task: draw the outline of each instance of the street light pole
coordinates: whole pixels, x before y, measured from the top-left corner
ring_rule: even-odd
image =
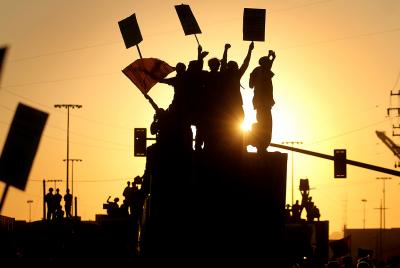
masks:
[[[74,200],[74,182],[73,184],[74,178],[74,162],[80,162],[84,161],[81,159],[72,158],[68,159],[63,159],[63,161],[68,161],[66,162],[70,161],[72,163],[71,178],[71,190],[72,200]],[[73,216],[74,212],[73,214],[74,208],[74,207],[73,203],[75,202],[72,202],[72,210],[71,212]],[[75,209],[76,211],[76,208]]]
[[[74,104],[57,104],[53,106],[56,108],[66,108],[67,110],[67,156],[66,175],[66,189],[69,189],[69,165],[68,161],[69,157],[69,112],[70,108],[75,109],[75,108],[79,109],[82,108],[82,105]]]
[[[292,183],[291,192],[292,206],[294,203],[294,162],[293,149],[291,152],[291,153],[292,171],[291,169]],[[293,148],[295,144],[303,144],[302,142],[298,141],[284,141],[286,142],[282,142],[282,144],[286,144],[291,145],[292,149]]]
[[[363,202],[363,228],[365,231],[366,216],[366,204],[367,200],[365,199],[360,200]]]
[[[383,207],[382,202],[382,198],[380,201],[380,207],[374,209],[378,209],[380,213],[380,220],[379,237],[379,252],[378,254],[379,258],[382,258],[383,254],[383,236],[383,232],[382,225],[383,227],[382,221],[383,223],[382,217],[383,219],[382,215],[383,215],[386,208]]]

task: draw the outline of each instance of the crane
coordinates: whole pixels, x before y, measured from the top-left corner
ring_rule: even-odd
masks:
[[[385,133],[385,132],[380,131],[376,131],[376,134],[381,141],[394,153],[394,155],[400,159],[400,146],[396,145]],[[397,168],[397,165],[396,166]]]

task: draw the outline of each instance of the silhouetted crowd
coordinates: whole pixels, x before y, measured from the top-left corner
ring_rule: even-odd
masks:
[[[204,58],[209,54],[199,46],[197,60],[190,61],[187,68],[185,64],[180,62],[175,66],[176,76],[164,79],[159,82],[171,85],[174,89],[174,96],[172,102],[166,110],[162,109],[157,109],[151,128],[151,133],[156,135],[159,142],[172,144],[176,148],[180,148],[184,150],[192,150],[192,126],[196,127],[194,150],[198,151],[203,150],[209,152],[227,152],[239,153],[243,151],[245,144],[251,144],[257,147],[259,152],[265,151],[271,141],[272,123],[271,109],[274,104],[272,82],[273,74],[271,70],[272,64],[275,58],[275,53],[271,50],[268,55],[259,59],[260,65],[251,73],[249,86],[254,89],[253,107],[257,112],[257,123],[253,126],[253,130],[249,140],[244,141],[242,132],[240,128],[244,118],[243,103],[240,90],[241,86],[240,81],[249,64],[255,43],[251,42],[246,56],[240,67],[236,61],[227,61],[229,44],[225,45],[222,59],[212,58],[208,61],[209,71],[203,70]]]
[[[56,188],[55,192],[53,195],[54,188],[50,187],[47,194],[44,197],[47,208],[47,212],[46,217],[47,220],[53,220],[65,218],[63,217],[70,218],[72,217],[71,211],[72,205],[72,196],[68,188],[66,191],[66,195],[65,193],[64,198],[59,192],[59,188]],[[62,200],[64,200],[64,206],[65,212],[62,208],[61,204]]]
[[[116,197],[112,200],[114,201],[110,201],[111,196],[109,196],[106,202],[102,207],[107,210],[107,215],[114,218],[117,217],[126,217],[130,216],[134,218],[135,222],[139,221],[141,218],[145,196],[143,189],[141,187],[142,180],[140,176],[136,176],[133,181],[127,181],[127,185],[124,189],[122,194],[124,198],[121,205],[119,205],[119,199],[120,198]]]
[[[318,207],[314,203],[311,196],[309,196],[309,191],[310,191],[308,179],[301,179],[299,188],[302,196],[302,199],[300,205],[298,200],[292,205],[287,204],[285,210],[285,216],[286,222],[290,223],[297,222],[302,222],[301,215],[303,210],[307,211],[306,212],[306,218],[308,222],[313,222],[315,219],[320,220],[320,212]]]

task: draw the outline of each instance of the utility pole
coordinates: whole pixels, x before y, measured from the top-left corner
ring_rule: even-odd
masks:
[[[33,202],[33,200],[27,200],[27,201],[29,208],[29,222],[31,222],[31,205]]]
[[[291,152],[291,157],[292,167],[291,172],[292,180],[291,178],[292,183],[291,192],[292,206],[294,203],[294,164],[293,149]],[[303,144],[303,142],[299,141],[285,141],[281,143],[291,145],[292,149],[293,148],[295,144]]]
[[[363,199],[361,200],[363,203],[363,228],[365,231],[366,216],[366,205],[367,199]]]
[[[383,229],[386,229],[386,220],[385,222],[386,216],[385,211],[387,208],[386,209],[385,196],[385,181],[387,180],[391,180],[391,177],[379,177],[375,179],[380,180],[384,181],[383,182],[383,192],[382,190],[383,194]]]
[[[380,213],[380,220],[379,237],[379,255],[380,259],[382,259],[383,251],[383,217],[384,212],[386,208],[383,207],[382,202],[382,198],[380,202],[380,206],[379,208],[375,208],[373,209],[378,209]]]
[[[67,153],[66,153],[67,155],[66,160],[67,158],[66,171],[66,189],[69,189],[69,149],[69,114],[70,108],[75,109],[75,108],[79,109],[82,108],[82,105],[76,104],[57,104],[53,106],[56,108],[66,108],[67,110]]]
[[[74,162],[80,162],[84,161],[81,159],[72,158],[68,159],[63,159],[63,161],[70,161],[72,163],[71,178],[71,190],[72,200],[74,200],[74,182],[73,184],[74,178]],[[71,214],[73,215],[74,207],[76,206],[72,205],[75,203],[73,202],[72,202]],[[75,209],[76,211],[76,208]]]

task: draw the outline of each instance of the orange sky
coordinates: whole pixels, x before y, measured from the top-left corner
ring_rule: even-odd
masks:
[[[170,1],[49,1],[19,1],[3,0],[0,4],[0,44],[10,47],[3,70],[0,98],[0,149],[3,146],[17,103],[22,102],[42,110],[50,114],[25,192],[10,189],[2,214],[24,220],[29,217],[27,200],[32,199],[32,221],[42,218],[42,179],[63,179],[57,186],[64,194],[66,167],[62,159],[66,158],[66,110],[55,109],[53,104],[64,103],[82,104],[84,108],[71,111],[70,126],[70,157],[84,160],[74,164],[74,190],[79,199],[79,213],[83,219],[94,219],[95,214],[103,213],[102,204],[109,195],[120,197],[127,180],[143,174],[145,159],[133,157],[133,128],[138,127],[149,127],[153,116],[152,108],[130,81],[120,71],[137,58],[138,54],[135,48],[125,49],[117,22],[135,12],[144,39],[140,46],[143,57],[159,57],[174,66],[178,61],[187,62],[196,57],[197,45],[194,36],[185,36],[173,6],[182,2]],[[258,58],[266,54],[269,48],[275,50],[277,55],[273,68],[276,75],[273,79],[276,104],[273,109],[273,142],[302,141],[301,148],[332,155],[334,149],[345,148],[349,159],[394,169],[394,156],[375,135],[375,130],[382,130],[390,134],[393,120],[386,117],[386,108],[399,105],[399,100],[390,96],[390,90],[400,90],[398,76],[400,69],[400,26],[399,22],[400,2],[396,0],[338,0],[318,1],[310,0],[210,1],[184,1],[190,5],[202,31],[198,38],[204,49],[210,52],[209,57],[221,57],[225,42],[231,43],[229,58],[242,62],[249,43],[242,40],[242,20],[243,8],[263,8],[267,10],[266,42],[256,42],[249,68],[242,79],[244,101],[247,121],[255,117],[251,105],[252,91],[247,87],[249,72],[257,66]],[[340,232],[344,223],[353,228],[362,227],[363,209],[361,199],[367,199],[366,216],[367,228],[379,228],[379,206],[382,195],[382,181],[375,180],[384,174],[349,166],[347,180],[333,180],[333,162],[295,153],[294,157],[295,199],[299,199],[298,183],[300,178],[308,178],[312,188],[311,195],[321,211],[321,219],[330,221],[330,232]],[[386,185],[386,227],[400,227],[399,192],[399,178],[393,177]],[[160,106],[166,108],[172,99],[173,89],[165,85],[156,85],[149,93]],[[287,202],[291,202],[291,158],[289,153]]]

